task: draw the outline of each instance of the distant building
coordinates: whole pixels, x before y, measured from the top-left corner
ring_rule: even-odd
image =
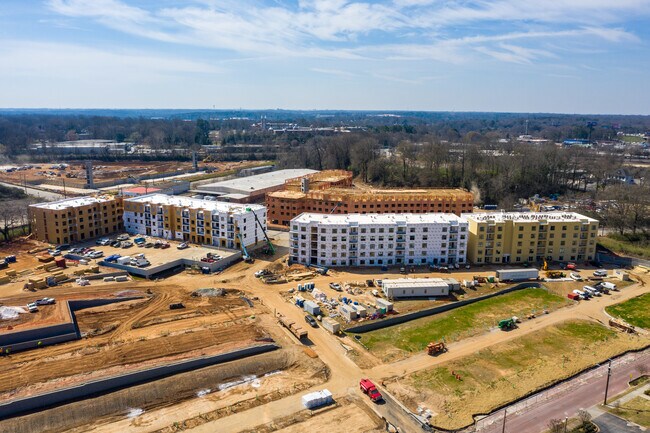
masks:
[[[60,154],[78,154],[83,155],[94,154],[98,155],[105,154],[123,154],[131,151],[133,143],[119,142],[112,140],[79,140],[72,141],[49,143],[35,143],[30,146],[31,150],[37,152],[46,152]]]
[[[257,202],[263,201],[265,194],[282,189],[286,181],[290,179],[302,177],[317,172],[316,170],[306,169],[288,169],[284,170],[279,170],[266,173],[232,179],[218,182],[210,183],[201,186],[195,191],[198,193],[219,195],[221,200],[227,200],[233,198],[240,201]],[[231,194],[238,194],[235,196],[228,196]],[[248,197],[242,200],[242,196]]]
[[[614,172],[608,179],[614,181],[620,182],[626,184],[635,184],[634,176],[625,168],[620,168]]]
[[[588,147],[592,147],[592,145],[590,141],[585,139],[566,139],[568,140],[564,140],[562,144],[567,147],[571,146]]]
[[[468,223],[454,214],[367,214],[331,215],[311,213],[304,213],[290,221],[290,261],[308,265],[333,266],[380,266],[403,265],[440,265],[465,263],[468,238]]]
[[[586,261],[595,259],[598,220],[572,212],[537,212],[523,213],[519,212],[503,213],[493,213],[475,213],[462,215],[469,223],[468,259],[471,263],[480,264],[522,263],[549,261]]]
[[[259,205],[244,205],[179,196],[171,196],[160,194],[150,194],[124,200],[124,226],[127,232],[178,240],[233,249],[240,249],[242,245],[251,246],[264,239],[264,233],[262,229],[266,230],[266,207]]]
[[[121,231],[123,227],[122,219],[123,209],[122,197],[100,196],[92,197],[87,197],[73,198],[52,202],[30,205],[28,211],[33,233],[37,240],[58,244],[64,244],[82,241],[99,236]]]

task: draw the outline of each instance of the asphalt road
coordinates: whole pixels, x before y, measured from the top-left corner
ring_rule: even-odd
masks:
[[[505,432],[512,433],[538,433],[547,429],[548,421],[553,418],[560,419],[574,416],[578,410],[587,408],[603,402],[604,398],[606,379],[606,365],[599,368],[601,374],[593,375],[588,374],[575,377],[570,383],[574,386],[568,391],[514,413],[508,413]],[[640,356],[636,353],[635,360],[626,364],[619,364],[612,368],[612,375],[610,379],[609,396],[613,396],[627,389],[630,378],[638,376],[638,366],[647,364],[650,358]],[[477,431],[484,433],[502,433],[502,422],[496,422]],[[559,386],[567,386],[567,382]],[[644,353],[650,353],[650,349]]]
[[[47,191],[42,190],[29,187],[25,187],[18,185],[2,182],[0,182],[0,185],[20,189],[24,191],[29,195],[42,199],[46,201],[53,201],[63,199],[64,195],[59,193]]]
[[[629,425],[626,421],[622,419],[607,413],[605,413],[592,420],[600,429],[600,433],[640,433],[644,431],[639,426],[633,425]]]
[[[416,421],[412,415],[408,412],[394,399],[387,393],[385,389],[381,388],[380,391],[382,394],[384,401],[375,405],[375,411],[394,426],[399,428],[399,431],[404,433],[411,432],[423,432],[422,424]]]

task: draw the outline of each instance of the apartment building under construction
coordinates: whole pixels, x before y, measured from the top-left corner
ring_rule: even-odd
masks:
[[[344,187],[331,187],[315,190],[309,187],[309,179],[301,181],[304,184],[302,190],[288,189],[267,194],[266,201],[270,224],[288,226],[291,220],[302,213],[342,214],[355,213],[363,214],[404,213],[452,213],[457,215],[472,212],[473,206],[473,193],[460,189],[367,189]]]
[[[477,213],[462,215],[468,222],[470,232],[467,255],[470,262],[477,264],[527,263],[549,261],[590,261],[595,259],[598,221],[577,213],[567,212],[498,213]]]
[[[162,194],[150,194],[124,200],[124,226],[128,233],[188,241],[195,243],[234,249],[241,249],[242,245],[247,246],[253,245],[264,239],[264,232],[266,228],[266,209],[263,205],[250,204],[246,205],[226,202],[198,199],[182,196],[170,196]]]
[[[28,211],[33,233],[37,240],[58,244],[64,244],[82,241],[99,236],[116,232],[123,229],[123,222],[122,218],[123,210],[122,197],[103,196],[72,198],[52,202],[30,205]]]

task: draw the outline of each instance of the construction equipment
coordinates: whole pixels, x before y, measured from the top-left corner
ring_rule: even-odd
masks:
[[[437,355],[437,354],[445,352],[447,350],[446,346],[444,342],[440,342],[434,343],[435,342],[430,342],[427,346],[427,354],[433,356]]]
[[[499,321],[498,323],[498,327],[502,330],[504,331],[508,330],[513,329],[516,327],[516,320],[513,318],[507,318],[509,319],[504,319]]]
[[[268,249],[271,255],[275,254],[275,249],[268,236],[265,229],[264,228],[257,216],[255,212],[250,208],[246,208],[246,210],[252,212],[255,220],[259,226],[263,233],[268,245]]]
[[[546,274],[547,278],[555,279],[558,278],[563,278],[567,275],[565,273],[560,271],[556,271],[552,270],[553,271],[546,271]]]
[[[360,379],[360,389],[363,393],[368,395],[373,402],[380,402],[383,398],[381,394],[377,389],[373,382],[368,379]]]
[[[236,233],[239,240],[242,251],[242,256],[243,260],[247,263],[251,263],[254,261],[250,255],[248,253],[243,241],[243,239],[240,233]]]

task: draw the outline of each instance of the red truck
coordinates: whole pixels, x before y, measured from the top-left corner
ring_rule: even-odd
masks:
[[[579,301],[581,299],[580,295],[573,293],[569,293],[567,296],[569,299]]]
[[[373,382],[368,379],[360,379],[360,387],[361,391],[369,396],[373,402],[380,402],[383,398],[381,394],[377,389]]]

